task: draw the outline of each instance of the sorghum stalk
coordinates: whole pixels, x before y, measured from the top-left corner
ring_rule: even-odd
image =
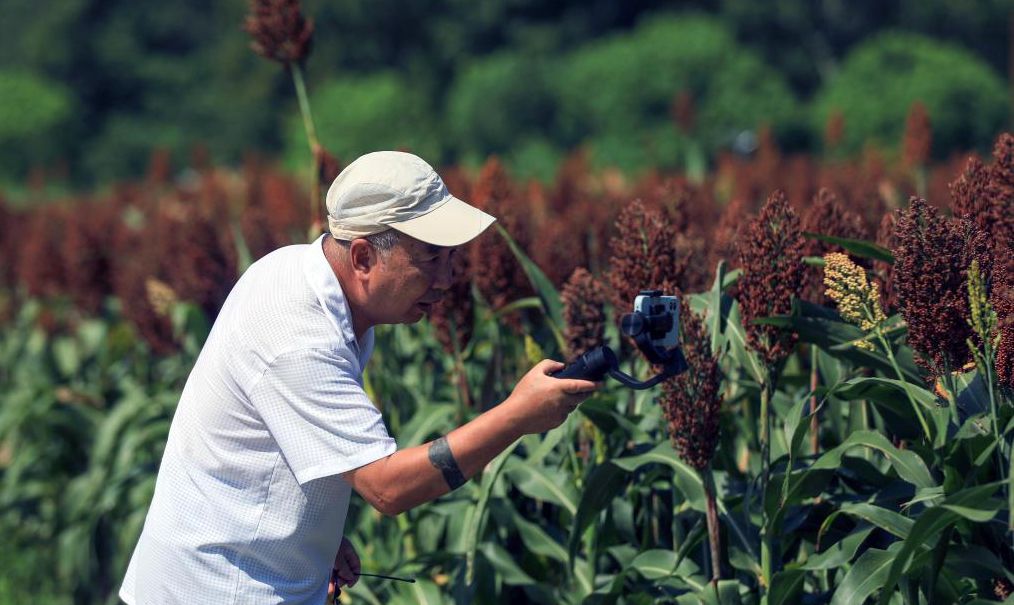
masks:
[[[764,592],[762,596],[762,603],[767,604],[771,586],[771,581],[773,574],[773,562],[772,558],[773,542],[771,520],[764,503],[766,491],[770,481],[770,430],[769,403],[774,390],[771,376],[774,371],[770,366],[766,372],[764,382],[761,387],[760,428],[760,440],[762,467],[761,496],[762,510],[762,525],[760,529],[761,545],[761,559],[762,579],[764,586]]]
[[[709,540],[710,554],[712,566],[712,584],[717,586],[717,582],[721,579],[720,532],[716,502],[716,489],[710,463],[707,468],[702,471],[702,476],[706,498],[706,517]]]
[[[764,374],[761,387],[760,438],[762,469],[761,494],[765,493],[771,475],[770,444],[770,401],[774,391],[780,365],[793,351],[797,338],[795,334],[770,326],[755,324],[754,319],[791,312],[792,299],[800,295],[803,273],[802,254],[803,240],[798,217],[792,210],[783,191],[775,191],[768,199],[757,217],[749,223],[737,241],[737,250],[743,273],[737,285],[748,346],[758,354],[764,365]],[[761,603],[768,603],[771,580],[776,562],[772,553],[775,528],[771,526],[773,521],[762,505],[761,552],[764,591]]]
[[[320,146],[317,136],[301,67],[299,63],[293,62],[286,65],[292,77],[297,96],[299,108],[307,138],[311,149],[312,158],[311,173],[311,188],[310,211],[311,220],[318,216],[318,206],[321,201],[320,162]]]

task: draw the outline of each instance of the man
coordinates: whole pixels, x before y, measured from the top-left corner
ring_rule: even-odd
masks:
[[[350,543],[342,537],[351,489],[384,514],[393,515],[436,498],[461,485],[521,435],[554,429],[597,387],[597,383],[548,377],[563,364],[544,360],[525,375],[504,402],[431,443],[399,451],[362,387],[362,373],[372,350],[374,325],[417,322],[451,285],[451,258],[455,248],[482,233],[496,219],[450,195],[439,176],[422,160],[407,153],[377,152],[358,158],[339,175],[327,193],[329,233],[311,244],[283,247],[253,264],[233,288],[187,381],[172,424],[147,518],[119,594],[130,605],[173,603],[276,603],[321,605],[333,571],[338,587],[357,581],[359,561]]]

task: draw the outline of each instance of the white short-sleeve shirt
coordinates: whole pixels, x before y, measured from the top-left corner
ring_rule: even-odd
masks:
[[[255,262],[242,276],[227,299],[187,381],[172,422],[150,509],[119,594],[126,603],[140,605],[177,603],[256,604],[278,603],[319,605],[325,600],[329,576],[343,531],[351,487],[338,475],[393,453],[396,449],[379,412],[363,391],[362,373],[373,347],[372,329],[357,343],[347,303],[318,239],[313,244],[284,247]]]

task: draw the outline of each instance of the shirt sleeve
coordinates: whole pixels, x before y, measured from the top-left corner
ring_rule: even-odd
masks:
[[[396,443],[389,435],[380,412],[370,401],[362,387],[357,363],[333,351],[321,350],[301,350],[279,356],[269,367],[250,391],[250,401],[261,417],[300,484],[360,467],[396,451]]]

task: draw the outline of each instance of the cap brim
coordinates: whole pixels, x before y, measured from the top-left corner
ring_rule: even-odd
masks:
[[[496,220],[494,217],[452,196],[440,206],[424,215],[396,223],[388,223],[388,226],[421,241],[438,246],[451,247],[464,244],[478,236]]]

